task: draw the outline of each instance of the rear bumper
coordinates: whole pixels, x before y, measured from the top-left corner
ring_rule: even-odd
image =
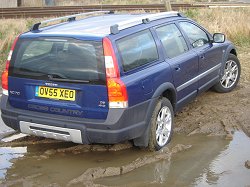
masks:
[[[125,109],[110,109],[106,120],[102,120],[78,118],[44,113],[25,110],[12,107],[8,102],[8,96],[3,95],[1,101],[1,116],[5,124],[10,127],[21,132],[34,135],[57,139],[60,139],[77,143],[81,143],[85,144],[96,143],[112,144],[136,138],[142,136],[148,125],[151,117],[154,103],[156,102],[156,99],[152,99],[129,108]]]

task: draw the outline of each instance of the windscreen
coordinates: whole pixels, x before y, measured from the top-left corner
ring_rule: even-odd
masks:
[[[10,76],[14,76],[37,79],[48,80],[71,82],[91,83],[98,84],[105,84],[105,76],[104,61],[102,43],[94,41],[85,41],[73,39],[65,38],[35,38],[31,39],[19,39],[14,51],[10,65],[9,74]]]

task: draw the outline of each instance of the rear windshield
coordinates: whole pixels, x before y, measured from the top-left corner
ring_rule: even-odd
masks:
[[[70,82],[88,83],[105,84],[104,61],[102,43],[94,41],[85,41],[66,38],[39,38],[37,39],[20,39],[18,42],[13,55],[10,66],[10,76],[14,76],[46,80],[50,80]]]

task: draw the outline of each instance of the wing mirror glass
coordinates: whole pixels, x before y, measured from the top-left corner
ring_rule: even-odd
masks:
[[[213,42],[216,43],[221,43],[225,42],[225,35],[221,33],[214,33],[213,36]]]

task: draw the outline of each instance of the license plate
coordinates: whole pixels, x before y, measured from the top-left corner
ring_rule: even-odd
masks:
[[[59,88],[55,88],[42,86],[36,86],[36,89],[35,96],[39,97],[52,99],[61,100],[75,101],[75,90]]]

